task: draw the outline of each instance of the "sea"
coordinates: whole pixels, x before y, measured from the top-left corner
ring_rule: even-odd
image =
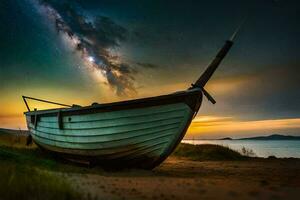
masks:
[[[215,144],[225,146],[242,153],[243,148],[254,153],[252,156],[261,157],[265,157],[274,156],[278,158],[300,158],[300,140],[197,140],[185,140],[185,139],[181,141],[184,143],[195,144]]]

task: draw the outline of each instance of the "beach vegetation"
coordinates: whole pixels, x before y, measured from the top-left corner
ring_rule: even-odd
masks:
[[[234,160],[242,160],[246,158],[246,156],[242,155],[242,154],[227,147],[222,146],[213,144],[206,144],[196,145],[181,143],[176,149],[173,154],[175,156],[183,157],[188,158],[192,160],[199,161],[213,161]]]

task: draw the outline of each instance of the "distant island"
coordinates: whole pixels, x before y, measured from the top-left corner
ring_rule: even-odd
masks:
[[[264,136],[258,136],[256,137],[242,138],[236,140],[300,140],[300,136],[294,136],[286,135],[272,134],[274,135]]]
[[[259,136],[253,137],[241,138],[235,139],[228,137],[217,139],[218,140],[300,140],[300,136],[281,135],[279,134],[272,134],[274,135],[264,136]]]
[[[208,139],[192,138],[188,138],[184,140],[300,140],[300,136],[283,135],[277,134],[271,134],[273,135],[265,136],[248,137],[246,138],[235,138],[227,137],[216,139]]]
[[[227,137],[218,139],[219,140],[233,140],[233,139],[229,137]]]

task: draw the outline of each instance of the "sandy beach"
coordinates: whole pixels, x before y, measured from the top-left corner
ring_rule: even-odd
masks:
[[[160,166],[153,171],[133,170],[127,170],[119,172],[103,172],[103,174],[65,174],[74,186],[79,190],[84,191],[88,198],[97,199],[275,199],[298,199],[300,192],[300,159],[253,159],[246,161],[210,161],[204,162],[192,161],[172,156],[168,159]]]

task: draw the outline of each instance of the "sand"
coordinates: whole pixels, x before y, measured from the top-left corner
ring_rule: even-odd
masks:
[[[287,199],[299,199],[300,195],[300,159],[255,159],[244,161],[213,161],[205,162],[191,161],[184,159],[175,157],[171,157],[153,171],[135,170],[127,170],[119,172],[105,172],[98,174],[65,174],[75,188],[84,192],[89,199],[180,199],[184,200],[189,199]]]

